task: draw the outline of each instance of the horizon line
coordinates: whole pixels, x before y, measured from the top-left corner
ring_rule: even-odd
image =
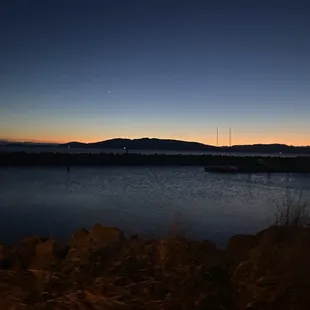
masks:
[[[80,141],[76,140],[72,140],[64,142],[56,141],[45,140],[31,139],[16,139],[0,138],[0,142],[15,143],[26,143],[49,144],[64,144],[73,143],[90,144],[102,142],[119,139],[130,140],[132,141],[135,140],[147,139],[168,140],[186,142],[193,143],[197,143],[208,146],[217,147],[227,147],[240,146],[267,145],[284,145],[290,147],[310,147],[310,145],[296,145],[276,142],[268,143],[247,143],[243,144],[223,145],[219,145],[209,144],[202,142],[190,140],[186,140],[169,138],[143,137],[139,138],[117,137],[114,137],[116,138],[111,138],[103,140],[99,140],[91,142]]]

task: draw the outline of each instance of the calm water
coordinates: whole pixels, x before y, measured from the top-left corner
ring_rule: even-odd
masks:
[[[296,191],[302,189],[304,199],[310,199],[310,175],[297,175],[275,174],[270,176],[263,174],[241,175],[229,175],[206,173],[202,167],[156,168],[139,167],[97,168],[73,168],[69,174],[64,168],[55,169],[41,168],[0,168],[0,230],[1,242],[13,242],[27,235],[44,235],[66,240],[72,232],[81,227],[90,227],[96,222],[119,227],[129,233],[141,233],[150,236],[163,236],[175,228],[192,238],[207,238],[215,241],[220,245],[224,244],[229,236],[236,233],[253,233],[265,227],[273,221],[276,201],[283,201],[288,190],[294,195]]]

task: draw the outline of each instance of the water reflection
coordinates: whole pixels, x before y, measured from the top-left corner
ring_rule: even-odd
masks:
[[[89,227],[97,222],[116,226],[130,233],[143,233],[154,236],[163,235],[177,228],[191,237],[212,239],[222,244],[233,233],[253,233],[274,221],[275,202],[283,199],[287,190],[303,190],[304,199],[310,199],[310,178],[306,174],[240,174],[230,175],[206,173],[200,167],[175,167],[171,168],[147,167],[132,168],[128,167],[108,168],[73,168],[69,171],[65,168],[53,169],[31,168],[32,169],[10,168],[0,170],[0,231],[3,241],[12,241],[31,234],[50,235],[60,238],[68,237],[74,230],[82,226]]]

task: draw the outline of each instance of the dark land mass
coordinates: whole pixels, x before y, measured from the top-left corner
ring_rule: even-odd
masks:
[[[243,145],[236,145],[229,147],[218,147],[195,142],[190,142],[178,140],[156,139],[143,138],[141,139],[115,139],[99,142],[86,144],[77,142],[72,142],[65,144],[59,145],[59,147],[68,147],[87,148],[110,149],[124,149],[125,146],[129,150],[160,150],[183,151],[193,151],[216,152],[234,152],[257,153],[272,153],[274,154],[279,153],[310,154],[310,146],[302,146],[298,147],[281,144],[265,144]]]
[[[218,147],[195,142],[190,142],[178,140],[142,138],[143,139],[114,139],[92,143],[71,142],[64,144],[50,144],[32,143],[2,142],[2,145],[11,146],[25,146],[30,147],[47,146],[63,148],[94,148],[103,150],[108,149],[124,149],[125,146],[129,150],[140,150],[185,151],[217,152],[234,152],[257,153],[267,153],[274,154],[278,153],[291,154],[310,154],[310,146],[290,146],[282,144],[266,144],[244,145],[236,145],[229,147]]]
[[[178,309],[189,310],[196,309],[207,310],[306,310],[310,309],[310,228],[287,226],[273,226],[254,235],[235,235],[229,241],[226,249],[219,249],[210,241],[196,241],[174,235],[161,239],[148,240],[138,236],[126,236],[118,229],[97,224],[91,230],[81,229],[73,235],[68,245],[62,245],[49,238],[30,237],[13,246],[0,246],[0,310],[41,310],[45,309],[62,310],[73,309],[80,310],[119,309],[174,310]]]
[[[53,143],[55,144],[50,143],[46,143],[28,142],[12,142],[4,140],[0,141],[0,146],[7,147],[5,146],[28,147],[43,147],[41,146],[48,147],[57,147],[61,144]]]
[[[80,154],[48,153],[23,153],[25,152],[11,153],[4,152],[0,154],[0,166],[4,167],[7,166],[38,166],[53,167],[62,166],[66,167],[85,166],[200,166],[204,167],[209,166],[234,166],[238,167],[238,172],[249,173],[261,172],[272,173],[280,172],[283,173],[289,172],[300,173],[310,173],[310,157],[256,157],[250,156],[246,157],[238,156],[188,155],[162,155],[120,154],[108,154],[102,153],[96,154],[78,153]]]
[[[179,141],[181,140],[157,139],[143,138],[141,139],[114,139],[93,143],[88,143],[88,144],[76,142],[72,142],[65,144],[59,146],[62,147],[72,147],[87,148],[110,149],[124,149],[125,147],[130,150],[164,150],[187,151],[213,151],[217,149],[216,147],[195,142]]]

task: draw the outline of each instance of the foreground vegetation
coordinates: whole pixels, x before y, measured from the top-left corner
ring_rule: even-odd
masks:
[[[34,237],[26,239],[12,247],[2,246],[0,250],[0,309],[136,309],[290,309],[310,309],[310,229],[299,225],[273,226],[255,235],[236,235],[231,238],[225,250],[217,249],[213,243],[208,241],[191,241],[181,237],[173,236],[160,240],[145,240],[138,236],[126,237],[118,229],[97,224],[89,231],[82,229],[73,235],[67,246],[61,246],[52,240]]]

